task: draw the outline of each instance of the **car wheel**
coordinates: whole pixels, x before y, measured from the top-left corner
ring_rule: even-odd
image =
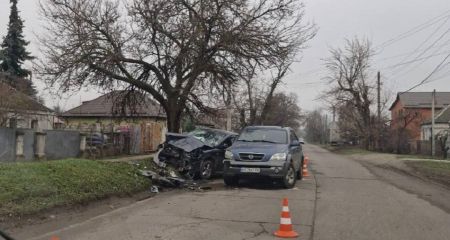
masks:
[[[235,176],[224,176],[224,181],[225,185],[230,186],[234,186],[238,185],[239,181],[239,178]]]
[[[212,175],[213,171],[213,162],[210,160],[203,160],[200,165],[200,177],[203,179],[210,179]]]
[[[295,170],[293,166],[291,165],[290,165],[282,181],[285,188],[293,188],[295,185],[297,178]]]

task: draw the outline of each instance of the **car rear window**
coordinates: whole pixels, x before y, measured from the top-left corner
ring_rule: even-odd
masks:
[[[273,129],[253,128],[249,128],[242,131],[238,139],[238,141],[254,142],[268,142],[273,143],[286,144],[287,142],[287,132],[283,129]]]

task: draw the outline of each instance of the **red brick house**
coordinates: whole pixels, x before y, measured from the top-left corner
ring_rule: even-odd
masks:
[[[408,144],[410,149],[414,150],[416,145],[415,142],[421,139],[421,126],[423,122],[431,119],[432,112],[431,108],[432,104],[432,92],[408,92],[404,93],[398,93],[396,99],[389,109],[391,112],[391,129],[393,133],[393,137],[397,143],[397,149],[399,150],[401,140],[404,144]],[[450,92],[436,92],[436,97],[435,114],[436,114],[450,104]]]

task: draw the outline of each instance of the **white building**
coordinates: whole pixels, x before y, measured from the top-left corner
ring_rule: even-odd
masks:
[[[436,136],[439,132],[447,130],[450,130],[450,105],[449,105],[438,113],[435,118],[435,123],[433,136]],[[421,128],[421,140],[430,140],[431,138],[431,119],[427,121],[422,123]]]
[[[0,127],[19,128],[27,128],[39,130],[50,130],[54,128],[54,123],[59,121],[54,112],[34,99],[23,93],[0,81]]]

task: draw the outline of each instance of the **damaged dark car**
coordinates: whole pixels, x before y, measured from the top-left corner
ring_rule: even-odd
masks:
[[[194,179],[209,179],[214,175],[223,172],[223,162],[226,149],[231,146],[237,136],[236,133],[216,129],[206,128],[198,128],[193,131],[186,134],[178,134],[170,133],[166,134],[166,142],[162,144],[162,148],[157,155],[158,161],[163,164],[167,164],[172,166],[182,174]]]

